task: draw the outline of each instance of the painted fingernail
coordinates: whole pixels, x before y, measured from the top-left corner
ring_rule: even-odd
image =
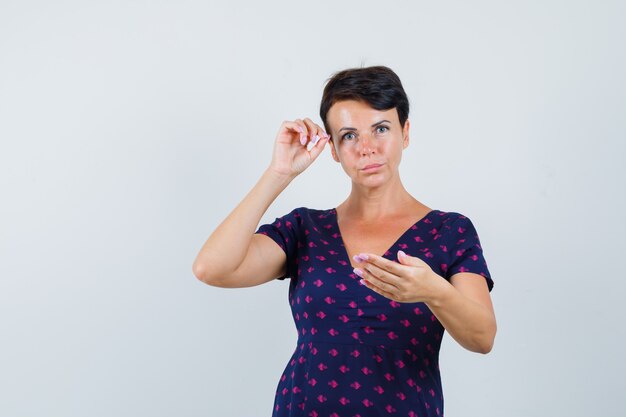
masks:
[[[312,142],[314,146],[319,140],[321,138],[317,135],[315,135],[312,139]]]
[[[368,255],[364,253],[361,253],[356,256],[358,256],[362,259],[364,260],[368,260],[369,258],[369,256]]]
[[[401,250],[398,251],[398,252],[401,257],[406,257],[407,255]]]
[[[363,262],[363,259],[358,255],[354,255],[353,258],[355,261],[355,262],[359,263]]]
[[[359,281],[361,285],[366,285],[364,280],[362,279]]]
[[[357,275],[361,277],[363,277],[363,271],[358,268],[353,268],[353,272]]]
[[[301,144],[304,145],[306,144],[307,140],[306,136],[301,136],[300,139]]]

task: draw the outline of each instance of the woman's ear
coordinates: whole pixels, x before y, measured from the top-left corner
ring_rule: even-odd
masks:
[[[336,162],[340,162],[335,149],[334,140],[331,138],[328,143],[331,149],[331,153],[332,157],[335,161]]]
[[[404,125],[403,130],[403,149],[405,149],[409,144],[409,134],[410,122],[408,118],[407,118]]]

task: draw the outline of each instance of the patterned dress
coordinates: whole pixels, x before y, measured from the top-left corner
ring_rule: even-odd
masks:
[[[300,207],[268,224],[261,225],[256,232],[270,237],[285,251],[287,258],[287,273],[278,279],[290,278],[288,298],[298,334],[296,347],[278,382],[272,417],[362,417],[397,416],[410,417],[443,416],[443,396],[438,359],[444,328],[424,302],[400,303],[382,296],[359,282],[361,278],[354,273],[338,227],[336,209],[320,210]],[[398,249],[423,260],[438,274],[446,279],[459,272],[472,272],[484,276],[490,292],[493,286],[477,233],[470,219],[458,213],[432,210],[404,233],[382,257],[396,262]]]

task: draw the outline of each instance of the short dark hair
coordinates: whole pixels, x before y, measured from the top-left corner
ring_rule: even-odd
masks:
[[[396,107],[401,127],[403,127],[408,117],[409,111],[409,102],[398,75],[387,66],[369,66],[371,67],[351,68],[338,71],[329,78],[324,89],[320,106],[320,116],[327,132],[329,132],[329,127],[327,123],[327,113],[334,103],[344,100],[351,100],[364,101],[377,110],[388,110]]]

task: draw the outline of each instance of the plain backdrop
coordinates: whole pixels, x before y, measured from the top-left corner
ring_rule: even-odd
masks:
[[[275,136],[282,121],[308,117],[320,124],[319,104],[324,83],[334,72],[349,67],[387,65],[399,74],[410,100],[410,142],[399,169],[406,189],[416,198],[432,208],[463,213],[475,222],[495,284],[492,296],[499,326],[494,349],[487,356],[466,351],[446,334],[440,354],[446,417],[624,416],[626,319],[623,309],[624,290],[626,90],[626,7],[623,1],[334,1],[298,2],[124,1],[0,1],[0,412],[1,417],[270,416],[277,382],[295,346],[297,335],[287,300],[288,279],[246,289],[221,289],[201,283],[192,273],[192,264],[204,241],[250,190],[270,162]],[[275,200],[261,221],[267,223],[299,206],[328,209],[346,200],[351,182],[327,150]]]

